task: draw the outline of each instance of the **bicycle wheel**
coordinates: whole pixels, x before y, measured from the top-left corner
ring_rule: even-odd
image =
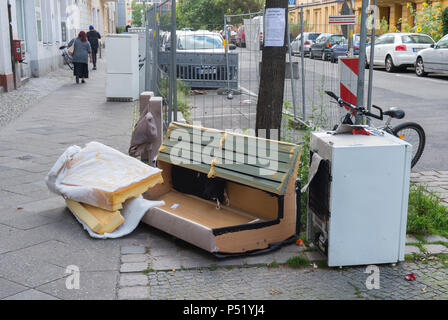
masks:
[[[415,166],[418,161],[423,153],[426,141],[425,133],[423,129],[419,124],[412,122],[408,122],[397,125],[393,129],[393,134],[399,138],[411,144],[413,148],[412,155],[411,168]]]

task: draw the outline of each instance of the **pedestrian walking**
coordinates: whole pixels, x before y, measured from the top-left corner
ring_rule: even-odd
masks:
[[[92,49],[92,56],[93,66],[93,70],[96,70],[97,55],[99,44],[99,39],[101,39],[101,37],[100,33],[95,30],[93,25],[89,26],[89,32],[87,32],[87,36]]]
[[[92,62],[92,50],[86,34],[84,31],[80,31],[77,38],[71,40],[68,44],[68,48],[74,43],[74,49],[72,57],[74,66],[74,75],[76,78],[76,83],[79,83],[79,79],[81,78],[82,83],[85,83],[85,79],[88,78],[88,63],[90,57],[90,62]]]

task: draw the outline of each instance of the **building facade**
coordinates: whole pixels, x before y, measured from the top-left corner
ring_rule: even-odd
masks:
[[[41,76],[62,66],[62,60],[59,47],[69,41],[78,34],[80,30],[88,30],[89,25],[93,25],[101,34],[114,33],[116,28],[115,21],[115,1],[91,0],[0,0],[0,84],[6,92],[22,85],[28,78]],[[14,59],[14,44],[13,40],[23,40],[22,47],[26,58],[20,62]]]
[[[340,26],[332,26],[328,24],[329,16],[336,15],[340,15],[344,0],[335,1],[315,0],[304,0],[299,2],[304,5],[304,17],[305,31],[322,32],[335,33],[340,32]],[[412,6],[417,11],[423,7],[423,3],[430,2],[439,4],[443,7],[448,7],[448,0],[433,1],[423,0],[378,0],[378,17],[379,21],[384,19],[388,24],[390,30],[396,29],[400,30],[404,27],[400,23],[400,18],[412,26],[413,24],[408,6]],[[290,11],[289,18],[289,23],[300,23],[300,9]],[[355,14],[359,17],[361,16],[362,0],[352,0]],[[359,26],[355,26],[355,31],[359,30]]]

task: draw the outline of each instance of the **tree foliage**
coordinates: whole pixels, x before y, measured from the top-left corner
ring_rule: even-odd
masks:
[[[239,0],[178,0],[176,9],[177,13],[176,15],[178,28],[209,29],[207,30],[218,29],[222,29],[224,22],[224,15],[229,14],[233,15],[247,13],[254,13],[260,11],[264,4],[264,0],[247,0],[243,1]],[[242,23],[242,18],[233,18],[230,24]]]
[[[135,27],[142,27],[143,25],[143,20],[142,10],[144,13],[144,7],[143,3],[137,3],[134,1],[133,0],[131,5],[132,13],[132,25]]]
[[[442,23],[443,33],[444,35],[448,34],[448,7],[444,9],[442,13]]]

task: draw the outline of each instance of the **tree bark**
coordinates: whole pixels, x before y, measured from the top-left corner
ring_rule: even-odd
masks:
[[[266,138],[271,139],[270,130],[275,128],[278,132],[277,137],[272,137],[280,140],[280,131],[282,116],[283,101],[285,77],[286,54],[287,50],[286,43],[287,45],[288,7],[288,0],[266,0],[266,9],[273,8],[285,8],[285,26],[284,43],[283,47],[264,47],[262,53],[262,59],[260,75],[260,82],[256,114],[256,136],[264,134],[258,130],[262,129],[266,130]],[[266,29],[266,21],[265,26]]]

